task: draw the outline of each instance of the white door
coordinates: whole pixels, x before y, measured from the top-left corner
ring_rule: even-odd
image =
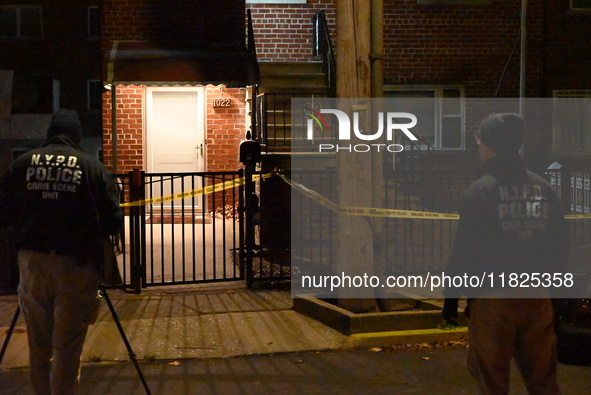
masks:
[[[152,87],[147,89],[146,123],[147,127],[146,137],[147,143],[147,172],[152,173],[174,173],[197,172],[203,171],[205,164],[205,149],[204,132],[205,126],[204,89],[197,87],[186,88],[164,87]],[[159,185],[154,184],[152,188],[152,197],[158,197],[162,194],[180,193],[183,187],[185,191],[201,187],[201,178],[196,176],[194,180],[185,179],[184,187],[180,178],[175,178],[173,182],[165,182],[162,189]],[[184,203],[200,208],[203,200],[199,197],[195,199],[187,198]],[[176,200],[172,203],[177,207],[181,205],[181,200]],[[171,203],[167,202],[164,206],[171,207]]]

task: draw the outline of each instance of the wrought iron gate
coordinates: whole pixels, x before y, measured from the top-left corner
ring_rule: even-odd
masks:
[[[165,285],[244,280],[242,248],[244,244],[243,218],[243,188],[240,182],[242,171],[229,172],[185,173],[147,173],[135,171],[116,175],[121,191],[121,202],[125,212],[125,229],[119,238],[114,240],[118,250],[117,263],[123,285],[139,292],[144,287]]]

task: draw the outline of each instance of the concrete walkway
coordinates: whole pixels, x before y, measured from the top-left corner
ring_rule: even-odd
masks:
[[[477,388],[466,367],[466,346],[462,344],[434,352],[428,343],[434,340],[433,331],[381,332],[347,336],[292,309],[293,302],[288,291],[264,291],[246,290],[242,282],[184,287],[149,288],[138,295],[111,289],[109,295],[149,384],[153,394],[310,394],[329,393],[356,394],[374,393],[441,394],[472,394]],[[108,308],[104,302],[97,323],[90,329],[83,354],[81,394],[102,394],[106,393],[139,394],[145,393]],[[21,316],[0,368],[0,394],[32,394],[28,372],[28,351],[24,321]],[[564,394],[591,393],[591,367],[561,365],[559,369],[559,378]],[[1,296],[0,301],[0,340],[2,343],[17,305],[16,296]],[[525,388],[514,366],[511,380],[512,394],[525,394]],[[407,343],[424,343],[398,353],[380,347]],[[454,336],[465,336],[465,332],[459,331]]]
[[[207,358],[313,350],[339,349],[346,344],[348,337],[311,318],[296,312],[292,308],[292,300],[288,291],[257,291],[245,290],[241,282],[216,285],[202,285],[182,288],[169,287],[149,288],[139,295],[126,293],[119,290],[109,290],[108,294],[134,351],[138,359]],[[125,361],[130,358],[107,305],[103,302],[97,323],[90,327],[82,357],[82,361]],[[28,349],[24,319],[21,315],[6,352],[1,368],[9,368],[28,366]],[[0,341],[4,339],[17,305],[17,296],[2,296],[0,300]]]

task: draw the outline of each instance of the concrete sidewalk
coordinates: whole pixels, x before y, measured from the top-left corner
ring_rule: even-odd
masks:
[[[292,309],[292,300],[288,291],[256,291],[246,290],[241,282],[229,284],[149,288],[139,295],[126,293],[120,290],[109,290],[108,293],[131,345],[138,359],[167,359],[229,357],[243,355],[315,350],[339,349],[345,345],[348,337]],[[82,361],[125,361],[130,358],[107,305],[103,301],[97,323],[90,327],[82,356]],[[24,319],[21,315],[6,352],[1,368],[28,367],[28,348]],[[17,296],[2,296],[0,300],[0,342],[3,342],[17,305]]]
[[[368,350],[280,353],[226,358],[185,359],[181,360],[159,360],[149,364],[144,362],[139,363],[152,395],[310,395],[327,394],[360,395],[371,394],[468,395],[477,393],[476,383],[469,374],[466,365],[466,348],[464,344],[439,350],[415,349],[376,352]],[[79,395],[102,395],[106,394],[139,395],[146,394],[132,363],[128,362],[84,363]],[[558,369],[558,379],[563,395],[591,394],[590,367],[565,365],[559,364]],[[0,373],[0,395],[33,395],[28,369],[12,369]],[[514,363],[511,372],[511,395],[528,394]]]
[[[440,333],[436,329],[426,330],[366,333],[347,336],[306,315],[293,310],[293,301],[289,291],[269,290],[247,290],[242,282],[159,287],[144,289],[141,294],[132,294],[117,290],[107,290],[126,335],[137,358],[149,360],[160,359],[219,358],[248,355],[320,350],[367,348],[399,344],[428,342],[444,338],[456,340],[465,336],[465,329]],[[82,361],[125,361],[129,359],[129,354],[106,303],[103,301],[97,322],[90,327],[82,356]],[[0,368],[11,368],[28,366],[28,347],[24,319],[21,314]],[[17,305],[17,296],[1,296],[0,303],[0,342],[3,342]]]
[[[258,291],[245,289],[242,282],[227,284],[150,288],[138,295],[111,289],[108,293],[153,394],[312,394],[325,393],[362,394],[367,393],[466,394],[475,393],[475,384],[469,375],[465,364],[466,346],[460,345],[433,354],[425,344],[400,354],[379,348],[369,352],[370,347],[419,342],[428,343],[434,340],[433,331],[381,332],[347,336],[292,309],[293,303],[289,291]],[[145,393],[106,303],[102,305],[97,323],[90,328],[82,358],[83,362],[81,394],[102,394],[106,393],[139,394]],[[24,321],[21,316],[0,369],[0,394],[31,394],[28,364],[28,351]],[[590,367],[560,365],[559,376],[565,394],[591,393]],[[0,343],[3,341],[17,305],[17,296],[1,296],[0,304]],[[513,368],[512,378],[513,394],[526,393],[518,374]],[[466,334],[459,330],[454,336],[461,337]]]

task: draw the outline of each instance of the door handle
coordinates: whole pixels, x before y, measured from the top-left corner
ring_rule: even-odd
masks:
[[[197,150],[199,150],[199,154],[203,156],[203,143],[200,143],[199,145],[194,148]]]

